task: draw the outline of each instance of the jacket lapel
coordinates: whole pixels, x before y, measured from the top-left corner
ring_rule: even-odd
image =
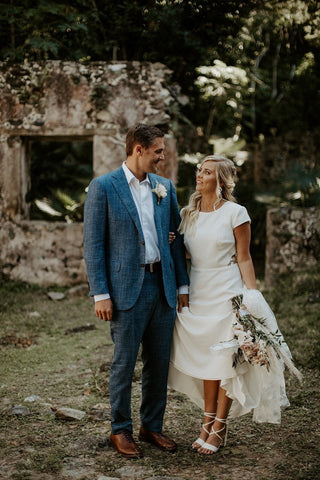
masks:
[[[160,202],[160,205],[157,204],[158,200],[157,196],[153,191],[152,194],[154,210],[154,215],[155,223],[159,241],[160,241],[161,235],[161,208],[159,208],[161,204]],[[156,187],[156,181],[152,174],[149,174],[149,177],[152,190]]]
[[[129,214],[141,235],[143,238],[143,233],[138,213],[126,178],[124,173],[122,167],[121,167],[113,173],[112,178],[112,182],[114,187],[118,194],[120,199],[126,208]]]

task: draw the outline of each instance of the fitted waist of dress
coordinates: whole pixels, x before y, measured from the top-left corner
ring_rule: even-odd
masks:
[[[226,271],[234,269],[238,270],[238,268],[239,268],[237,263],[232,263],[228,265],[216,266],[209,266],[203,267],[195,266],[191,264],[191,268],[195,271],[197,272],[206,271]]]

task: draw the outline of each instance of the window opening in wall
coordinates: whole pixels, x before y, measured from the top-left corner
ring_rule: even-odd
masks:
[[[92,141],[80,140],[44,140],[34,139],[29,137],[27,141],[28,145],[28,159],[30,175],[30,186],[25,200],[29,205],[29,220],[62,221],[70,223],[83,221],[83,209],[87,188],[93,175],[93,146]]]

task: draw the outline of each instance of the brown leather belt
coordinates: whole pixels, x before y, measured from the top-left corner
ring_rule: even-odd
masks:
[[[161,270],[161,263],[160,261],[158,262],[147,264],[145,264],[145,270],[152,273]]]

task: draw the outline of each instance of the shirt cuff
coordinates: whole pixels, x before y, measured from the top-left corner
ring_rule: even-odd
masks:
[[[187,294],[189,293],[189,289],[188,285],[182,285],[184,286],[180,286],[178,290],[178,294]]]
[[[96,302],[109,299],[110,297],[110,295],[106,293],[107,294],[104,294],[94,295],[94,302]]]

